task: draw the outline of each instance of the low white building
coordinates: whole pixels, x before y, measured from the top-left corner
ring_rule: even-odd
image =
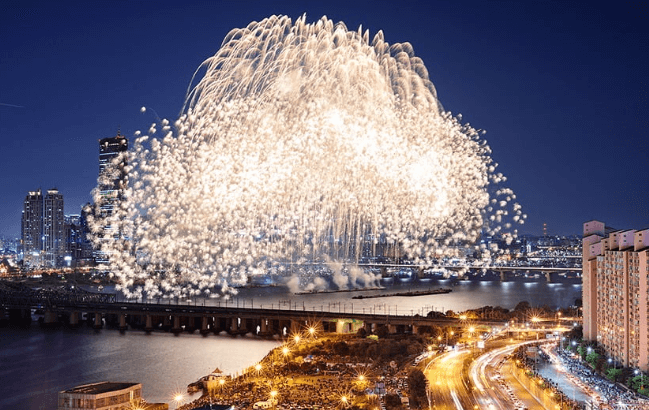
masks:
[[[75,387],[71,389],[59,392],[58,401],[58,410],[120,410],[133,408],[134,405],[149,410],[168,410],[168,404],[147,404],[142,399],[142,385],[139,383],[115,382],[100,382]]]

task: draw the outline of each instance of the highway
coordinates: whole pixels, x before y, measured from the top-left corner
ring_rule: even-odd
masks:
[[[457,352],[453,351],[434,358],[426,365],[424,372],[429,384],[429,400],[432,409],[441,410],[454,410],[473,409],[475,402],[463,370],[465,361],[471,360],[471,352],[467,350]]]
[[[505,357],[510,354],[518,347],[527,344],[538,343],[534,341],[529,341],[506,346],[492,350],[474,360],[469,368],[469,376],[475,387],[478,405],[480,409],[503,410],[522,408],[533,410],[543,410],[543,406],[538,403],[511,374],[511,362],[506,362]]]
[[[472,360],[472,352],[468,350],[454,351],[443,354],[434,358],[425,366],[424,373],[429,383],[429,402],[431,409],[442,410],[471,410],[475,409],[506,410],[521,408],[532,410],[543,410],[542,406],[518,383],[509,370],[503,370],[502,366],[505,361],[505,356],[512,353],[519,346],[530,343],[536,343],[536,341],[531,341],[505,345],[490,351]]]

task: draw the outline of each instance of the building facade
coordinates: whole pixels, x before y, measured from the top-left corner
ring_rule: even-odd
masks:
[[[21,222],[21,231],[23,259],[29,267],[49,268],[63,265],[65,250],[65,228],[63,196],[56,188],[48,190],[44,195],[40,189],[28,193],[25,199]]]
[[[118,131],[117,136],[110,138],[106,138],[99,140],[99,183],[100,195],[106,200],[101,202],[101,211],[111,214],[117,205],[121,197],[125,182],[125,172],[124,168],[125,162],[120,156],[128,150],[128,140]]]
[[[165,403],[146,403],[142,398],[142,385],[138,383],[100,382],[75,387],[58,393],[58,410],[125,410],[129,409],[156,410],[168,410],[168,405]]]
[[[94,263],[92,245],[88,238],[88,227],[86,219],[86,212],[82,210],[82,213],[77,215],[65,215],[65,230],[64,234],[65,240],[65,252],[64,263],[66,267],[81,267],[92,266]]]
[[[125,167],[126,163],[125,154],[128,149],[128,139],[118,132],[116,136],[99,140],[99,173],[98,186],[100,198],[96,211],[100,213],[99,217],[106,217],[112,215],[122,198],[124,189],[126,184],[126,174]],[[102,240],[115,240],[120,236],[110,224],[103,226]],[[95,250],[94,257],[97,264],[104,264],[108,263],[108,255],[98,249]]]
[[[591,221],[584,224],[583,249],[583,295],[584,339],[598,342],[605,350],[608,356],[625,366],[649,372],[649,229],[638,230],[614,230],[607,228],[603,222]]]

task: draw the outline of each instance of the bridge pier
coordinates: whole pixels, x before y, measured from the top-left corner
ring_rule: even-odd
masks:
[[[95,313],[94,318],[93,328],[96,329],[101,329],[103,326],[102,318],[102,314],[100,313]]]
[[[119,329],[120,331],[124,331],[128,329],[128,325],[126,323],[126,316],[123,312],[122,314],[119,314]]]
[[[79,326],[79,321],[80,313],[76,311],[74,311],[70,313],[69,322],[69,324],[71,327],[75,327]]]
[[[270,336],[269,327],[268,319],[264,318],[262,318],[260,324],[260,330],[259,335],[264,336]]]
[[[500,281],[506,281],[506,275],[505,271],[501,271],[500,274]]]
[[[389,334],[396,334],[397,332],[397,327],[396,325],[388,324],[387,326]]]
[[[206,335],[209,333],[209,329],[208,318],[207,316],[203,316],[201,320],[201,326],[200,333],[205,336]]]
[[[144,329],[146,332],[150,332],[153,330],[152,317],[151,315],[146,315],[145,318],[145,325]]]
[[[229,331],[228,331],[231,335],[246,334],[248,331],[246,321],[246,319],[242,319],[237,317],[232,317],[234,318],[228,319],[230,322]]]
[[[180,316],[173,316],[173,325],[171,329],[172,333],[173,333],[176,335],[177,335],[182,332],[182,329],[180,325]]]
[[[55,326],[57,324],[58,320],[58,316],[56,312],[48,310],[44,310],[43,321],[43,325],[49,327]]]
[[[546,272],[545,274],[547,282],[550,283],[552,283],[551,272]]]

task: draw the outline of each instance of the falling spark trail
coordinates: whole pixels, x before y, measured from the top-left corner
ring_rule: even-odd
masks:
[[[372,252],[392,252],[422,263],[453,253],[456,246],[475,242],[482,234],[503,235],[510,239],[516,233],[508,227],[525,219],[512,191],[499,185],[506,180],[490,157],[491,150],[478,131],[442,109],[423,61],[416,57],[410,43],[388,44],[380,31],[370,40],[368,31],[349,31],[343,23],[335,23],[325,17],[308,25],[305,15],[294,21],[284,16],[273,16],[228,33],[218,52],[202,64],[205,75],[188,94],[183,112],[173,125],[166,120],[151,126],[146,136],[139,133],[126,158],[128,181],[120,207],[111,215],[101,215],[92,222],[95,240],[110,257],[110,270],[119,278],[123,291],[130,296],[190,296],[201,294],[216,296],[236,292],[233,286],[245,284],[251,275],[265,274],[270,270],[284,271],[290,266],[316,264],[333,267],[335,284],[340,287],[372,285],[376,278],[337,264],[351,265]],[[97,210],[107,200],[95,192]]]

